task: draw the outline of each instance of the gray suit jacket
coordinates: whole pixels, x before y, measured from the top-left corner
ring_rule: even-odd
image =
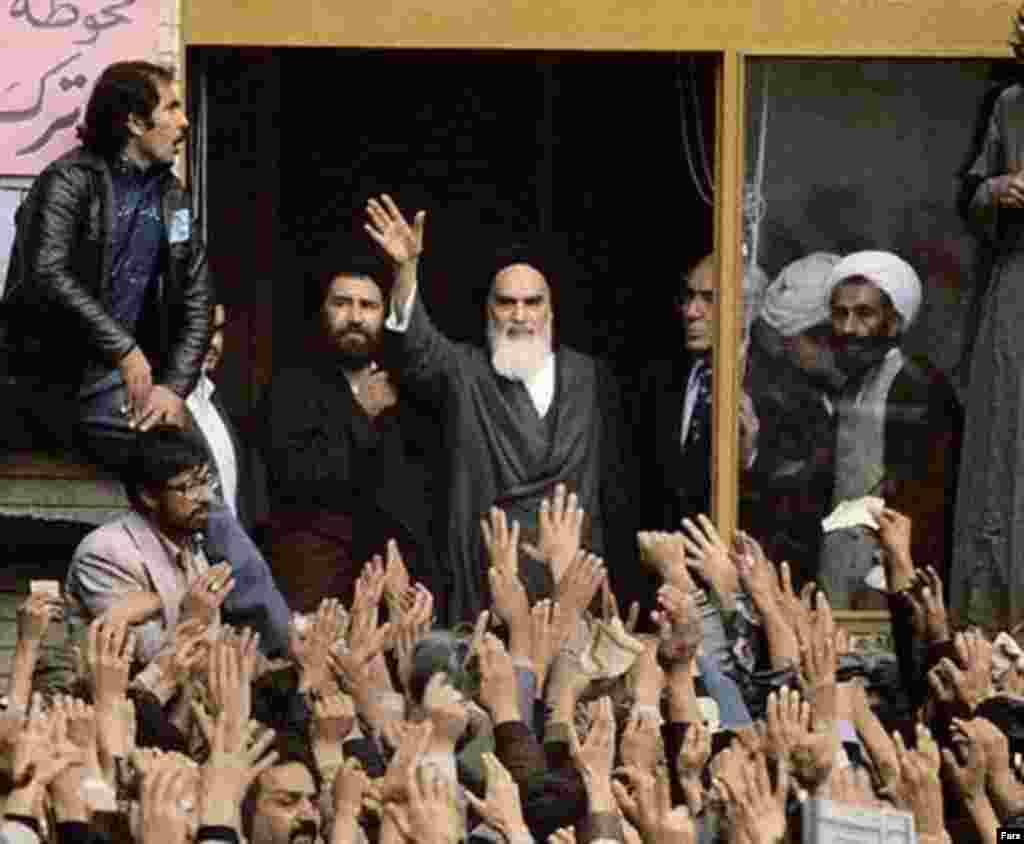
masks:
[[[85,537],[75,551],[65,582],[65,592],[70,598],[68,611],[70,626],[87,625],[131,592],[157,592],[163,607],[162,615],[136,627],[136,658],[147,663],[159,650],[167,631],[173,630],[178,621],[180,606],[187,590],[186,580],[156,532],[140,514],[133,511],[95,529]]]

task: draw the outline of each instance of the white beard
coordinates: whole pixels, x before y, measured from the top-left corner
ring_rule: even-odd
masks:
[[[540,332],[536,334],[517,333],[510,336],[510,326],[501,329],[489,315],[487,325],[488,342],[491,350],[491,358],[494,369],[501,375],[512,380],[527,381],[541,369],[551,352],[552,344],[552,322],[550,317]]]

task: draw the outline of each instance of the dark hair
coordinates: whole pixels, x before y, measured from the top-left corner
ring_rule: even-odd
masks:
[[[465,665],[470,642],[468,637],[445,631],[433,631],[418,641],[412,654],[409,687],[408,692],[411,700],[418,704],[422,703],[426,688],[433,675],[442,672],[447,674],[451,685],[468,696],[472,696],[476,683]]]
[[[132,137],[127,124],[130,116],[135,115],[150,127],[153,113],[160,101],[159,83],[171,83],[174,79],[174,70],[148,62],[139,60],[114,63],[107,67],[96,82],[87,105],[84,121],[76,130],[80,140],[86,148],[106,158],[111,158],[119,154]]]
[[[299,764],[307,768],[314,782],[316,791],[319,795],[322,785],[322,779],[312,749],[304,736],[294,731],[277,732],[268,750],[277,752],[278,758],[269,770],[291,764]],[[249,787],[241,803],[240,812],[243,831],[246,838],[251,840],[252,828],[256,805],[260,792],[260,781],[261,777],[257,777]]]
[[[350,277],[369,278],[380,288],[382,296],[386,296],[390,286],[391,272],[383,259],[367,254],[351,254],[340,258],[330,259],[320,262],[321,269],[316,272],[315,297],[310,290],[307,309],[310,316],[318,314],[326,301],[328,293],[335,279],[342,276]]]
[[[193,433],[171,426],[159,426],[137,433],[134,445],[122,471],[122,478],[129,496],[133,501],[137,501],[139,490],[145,487],[155,487],[163,485],[182,472],[205,465],[210,459],[205,443]]]

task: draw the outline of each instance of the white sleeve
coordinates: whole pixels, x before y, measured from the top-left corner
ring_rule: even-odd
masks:
[[[410,321],[417,294],[417,287],[414,286],[406,302],[399,305],[392,296],[389,313],[385,323],[386,328],[397,333],[404,333],[407,331]]]

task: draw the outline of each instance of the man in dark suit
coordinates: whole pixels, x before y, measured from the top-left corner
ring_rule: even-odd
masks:
[[[321,327],[312,352],[300,364],[275,374],[269,390],[265,416],[264,457],[268,468],[271,514],[268,551],[275,576],[294,610],[311,611],[325,595],[349,598],[363,562],[373,553],[382,553],[389,539],[396,539],[413,577],[430,587],[439,603],[445,590],[436,573],[430,531],[430,447],[422,445],[429,428],[405,395],[400,395],[390,373],[381,367],[379,355],[384,318],[382,274],[376,261],[353,261],[341,271],[332,274],[324,288],[319,312]]]
[[[636,483],[638,489],[651,488],[653,497],[641,516],[644,528],[678,530],[682,519],[711,511],[711,447],[712,347],[714,335],[714,298],[716,271],[713,255],[707,255],[691,269],[674,304],[683,332],[683,353],[651,362],[638,395],[639,403],[634,419],[644,420],[635,429],[639,436],[636,442],[637,453],[647,455],[636,464],[643,474]],[[746,397],[740,411],[740,452],[745,465],[752,456],[756,434],[756,422]]]

